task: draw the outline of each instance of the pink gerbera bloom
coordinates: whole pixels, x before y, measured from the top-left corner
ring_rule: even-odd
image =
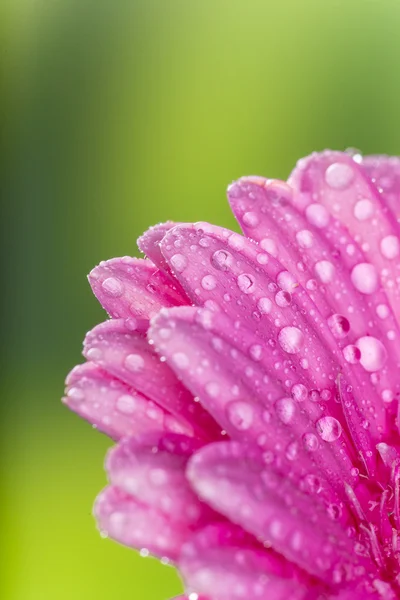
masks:
[[[88,332],[84,346],[85,364],[75,367],[67,379],[66,405],[118,442],[107,457],[106,467],[110,483],[97,499],[95,513],[101,530],[119,542],[178,565],[189,600],[351,600],[400,598],[400,444],[398,412],[400,385],[400,246],[399,237],[400,195],[400,159],[326,151],[301,160],[287,183],[255,177],[242,178],[228,187],[229,202],[245,236],[205,223],[159,225],[147,231],[137,243],[148,259],[124,257],[100,263],[88,276],[94,293],[111,318]]]

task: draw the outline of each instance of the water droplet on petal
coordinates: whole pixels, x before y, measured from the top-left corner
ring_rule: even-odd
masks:
[[[213,253],[211,259],[211,263],[216,269],[226,271],[231,267],[233,261],[232,256],[230,253],[224,250],[218,250]]]
[[[290,306],[292,299],[291,294],[285,290],[281,290],[276,294],[275,299],[276,304],[280,307],[286,307]]]
[[[248,294],[252,293],[254,291],[255,287],[255,281],[253,276],[249,274],[242,274],[238,276],[237,280],[237,284],[239,288],[243,293]]]
[[[267,238],[265,238],[260,241],[260,245],[262,249],[269,253],[272,256],[276,257],[278,254],[278,249],[276,243],[273,239]]]
[[[316,424],[316,428],[319,435],[323,440],[329,442],[333,442],[337,440],[341,436],[342,432],[342,427],[338,420],[330,416],[326,416],[318,420]]]
[[[190,362],[188,357],[185,353],[181,352],[177,352],[172,355],[172,359],[174,363],[178,368],[183,369],[187,369],[189,366]]]
[[[312,247],[314,242],[314,238],[312,232],[308,230],[301,230],[296,234],[296,238],[298,245],[302,248],[310,248]]]
[[[124,394],[117,399],[116,403],[116,407],[121,413],[126,414],[132,414],[135,410],[135,401],[133,397],[127,394]]]
[[[380,370],[386,362],[387,358],[387,352],[385,346],[377,338],[370,336],[365,336],[357,339],[356,346],[361,351],[360,363],[367,372],[374,372]]]
[[[278,338],[279,343],[284,351],[290,354],[294,354],[300,352],[301,349],[304,342],[304,336],[302,332],[296,327],[287,326],[282,329],[279,333]]]
[[[220,388],[218,383],[214,382],[208,382],[205,386],[205,390],[209,396],[213,398],[217,397],[220,391]]]
[[[293,399],[297,401],[297,402],[301,402],[305,401],[308,397],[308,391],[305,385],[301,384],[296,384],[292,387],[291,391]]]
[[[124,287],[122,283],[118,279],[114,277],[106,278],[102,283],[102,287],[105,292],[110,296],[115,297],[120,297],[124,292]]]
[[[246,212],[243,216],[243,221],[246,226],[247,224],[247,227],[252,228],[256,227],[259,223],[259,218],[256,212]]]
[[[317,450],[319,446],[319,442],[317,437],[315,434],[311,433],[305,433],[302,438],[305,449],[310,452],[313,452]]]
[[[388,235],[381,240],[380,247],[381,252],[384,257],[391,260],[399,256],[400,250],[400,245],[398,237],[393,235]]]
[[[277,283],[281,289],[282,289],[286,291],[293,292],[293,291],[298,285],[297,279],[288,271],[282,271],[278,274],[277,279]]]
[[[353,180],[355,175],[354,170],[348,165],[344,163],[332,163],[327,169],[325,173],[325,180],[329,187],[333,189],[345,189],[349,187]]]
[[[68,398],[73,400],[74,401],[79,402],[85,399],[85,395],[83,391],[83,390],[77,387],[73,387],[69,389],[67,394]]]
[[[234,401],[229,403],[227,407],[227,414],[228,418],[231,423],[236,429],[241,431],[248,430],[251,426],[253,422],[253,410],[251,406],[247,403],[240,401]]]
[[[180,273],[184,271],[184,270],[187,266],[187,259],[184,255],[180,254],[176,254],[172,256],[170,260],[173,268],[174,268],[174,270]]]
[[[140,372],[143,368],[145,364],[144,360],[142,356],[137,354],[129,354],[125,359],[124,364],[127,369],[132,372]]]
[[[362,293],[367,295],[372,294],[377,290],[378,286],[378,276],[375,268],[372,264],[368,263],[360,263],[355,266],[351,272],[351,278],[352,282],[356,289]]]
[[[272,306],[272,302],[269,298],[263,297],[258,300],[257,307],[261,314],[268,314],[271,312]]]
[[[280,419],[283,423],[288,424],[292,421],[295,413],[295,405],[291,398],[280,398],[275,404],[276,413]]]
[[[324,206],[320,204],[315,203],[309,205],[306,209],[306,217],[310,224],[311,224],[318,228],[322,228],[328,225],[330,217],[328,211]]]
[[[217,282],[216,278],[212,275],[207,275],[202,278],[201,283],[202,286],[204,290],[210,291],[216,288]]]
[[[370,200],[366,199],[361,199],[355,204],[354,209],[354,215],[358,220],[363,221],[367,220],[373,216],[374,210],[374,205]]]
[[[334,314],[328,318],[327,322],[330,329],[333,335],[337,339],[342,339],[347,336],[350,330],[350,324],[347,318],[343,316],[338,314]]]
[[[384,304],[381,304],[376,307],[376,312],[379,318],[384,319],[388,317],[390,313],[389,308],[388,306]]]
[[[359,361],[361,357],[361,353],[359,349],[355,346],[353,345],[347,345],[343,350],[343,354],[346,361],[351,364],[357,364]]]
[[[321,260],[316,263],[314,267],[315,272],[321,282],[326,283],[330,283],[333,279],[335,275],[335,268],[333,264],[329,261],[325,260]]]

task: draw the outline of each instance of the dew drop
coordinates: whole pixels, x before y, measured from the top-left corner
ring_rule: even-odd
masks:
[[[295,412],[295,405],[291,398],[281,398],[275,403],[275,407],[277,415],[282,422],[288,425],[292,420],[294,416]]]
[[[367,295],[372,294],[377,290],[378,286],[378,276],[375,268],[372,264],[368,263],[359,263],[352,269],[351,274],[351,280],[356,289],[362,293]]]
[[[115,297],[120,297],[124,292],[124,286],[117,278],[111,277],[106,279],[102,283],[102,287],[105,293],[106,293],[110,296]]]
[[[183,369],[187,369],[189,366],[190,362],[188,357],[185,353],[181,352],[177,352],[172,355],[172,359],[174,363],[178,368]]]
[[[312,232],[308,230],[301,230],[296,234],[296,238],[298,245],[302,248],[310,248],[312,247],[314,242],[314,238]]]
[[[230,422],[237,430],[243,431],[248,430],[251,426],[253,422],[253,410],[251,406],[247,403],[240,401],[234,401],[229,403],[227,407],[227,415]]]
[[[314,226],[318,228],[323,228],[327,226],[330,218],[328,210],[321,204],[314,203],[309,205],[306,209],[306,217],[309,223]]]
[[[133,397],[127,394],[124,394],[119,397],[116,402],[116,407],[121,413],[126,414],[131,414],[134,412],[135,408],[135,401]]]
[[[381,252],[384,257],[391,260],[399,256],[400,250],[400,245],[398,237],[393,235],[388,235],[381,240],[380,247]]]
[[[316,263],[314,267],[315,272],[320,281],[324,283],[329,283],[333,280],[335,273],[335,268],[333,264],[329,261],[325,260],[321,260]]]
[[[293,399],[297,401],[297,402],[301,402],[305,401],[308,397],[308,391],[305,385],[301,384],[296,384],[292,386],[291,392]]]
[[[332,163],[327,169],[325,173],[325,180],[329,187],[333,189],[339,189],[343,190],[349,187],[353,180],[355,175],[354,170],[348,165],[344,163]]]
[[[329,442],[333,442],[337,440],[341,436],[342,432],[342,427],[338,420],[330,416],[326,416],[318,420],[316,424],[316,428],[319,435],[324,441]]]
[[[365,336],[358,339],[356,343],[356,346],[359,350],[361,354],[360,359],[360,363],[367,372],[375,372],[382,369],[387,359],[387,352],[385,346],[377,338],[370,336]]]
[[[286,307],[290,306],[292,299],[291,295],[288,291],[281,290],[276,294],[275,299],[276,304],[280,307]]]
[[[302,438],[305,449],[310,452],[313,452],[317,450],[319,446],[319,442],[317,437],[315,434],[311,433],[305,433]]]
[[[202,286],[204,290],[210,291],[216,288],[217,282],[216,278],[212,275],[207,275],[202,278],[201,283]]]
[[[355,204],[354,209],[354,216],[360,221],[364,221],[369,219],[373,215],[374,211],[374,205],[370,200],[366,199],[361,199]]]
[[[277,279],[277,283],[280,288],[286,291],[291,292],[298,286],[298,283],[295,277],[288,271],[282,271],[278,274]]]
[[[224,250],[218,250],[213,253],[211,259],[211,263],[216,269],[226,271],[231,267],[233,261],[232,256],[230,253]]]
[[[252,293],[254,291],[255,287],[255,281],[253,276],[249,274],[242,274],[238,276],[237,280],[237,284],[239,288],[243,293],[248,294]]]
[[[347,345],[343,350],[343,354],[346,361],[351,364],[356,364],[360,361],[361,355],[361,353],[358,347],[353,345]]]
[[[330,329],[333,335],[337,339],[342,339],[347,336],[350,330],[350,324],[347,318],[341,315],[337,314],[333,314],[333,315],[329,317],[327,322]]]
[[[252,359],[256,361],[260,361],[262,356],[262,346],[258,344],[255,344],[251,346],[249,350],[249,353]]]
[[[172,266],[174,270],[180,273],[184,271],[184,270],[187,266],[187,259],[184,255],[180,254],[176,254],[171,257],[170,261]]]
[[[256,212],[246,212],[243,216],[243,221],[246,226],[250,228],[252,228],[256,227],[259,223],[259,218]]]
[[[387,305],[383,304],[379,304],[376,308],[376,312],[378,316],[380,319],[384,319],[388,317],[390,313],[389,308]]]
[[[85,399],[85,395],[83,391],[83,390],[77,387],[73,387],[69,389],[67,394],[68,398],[74,401],[79,402]]]
[[[260,247],[267,252],[272,256],[276,257],[278,254],[278,250],[276,242],[272,239],[268,238],[265,238],[260,241]]]
[[[142,356],[137,354],[129,354],[125,359],[124,364],[127,369],[132,372],[139,372],[143,369],[145,364],[144,360]]]
[[[218,383],[214,382],[210,381],[212,382],[208,382],[205,386],[205,390],[209,396],[213,398],[217,397],[220,391],[220,387],[219,387]]]
[[[290,354],[294,354],[299,353],[301,349],[304,342],[304,336],[302,332],[296,327],[286,326],[279,332],[278,339],[280,345],[284,351]]]
[[[298,456],[299,451],[298,442],[294,441],[289,443],[286,449],[286,458],[291,461],[295,460]]]

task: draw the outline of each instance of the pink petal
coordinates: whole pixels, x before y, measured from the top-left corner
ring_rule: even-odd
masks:
[[[103,534],[127,546],[141,550],[144,556],[149,552],[159,557],[163,557],[173,561],[177,559],[182,545],[187,539],[190,532],[182,523],[178,523],[165,516],[159,511],[142,503],[115,487],[107,487],[100,494],[95,502],[94,512],[99,527]]]
[[[380,192],[382,197],[387,205],[398,221],[400,218],[400,158],[396,156],[391,156],[378,155],[374,156],[364,156],[360,165],[372,180],[374,184]]]
[[[229,335],[235,330],[224,315],[204,309],[182,307],[163,311],[153,320],[149,335],[159,352],[166,357],[178,376],[213,416],[230,437],[254,443],[270,453],[272,462],[281,468],[296,472],[299,480],[312,471],[323,479],[328,476],[330,486],[340,495],[344,495],[343,480],[353,485],[352,463],[349,459],[350,444],[345,445],[345,435],[340,428],[338,434],[327,441],[318,429],[320,420],[327,411],[317,403],[310,401],[310,413],[305,412],[307,405],[305,398],[298,400],[288,392],[280,391],[274,376],[268,377],[258,363],[242,352],[239,344],[233,345]],[[332,416],[332,424],[339,423]]]
[[[87,359],[93,361],[115,377],[123,381],[148,398],[178,418],[183,425],[178,432],[190,435],[194,434],[207,439],[216,439],[219,435],[219,428],[202,407],[194,401],[192,396],[177,378],[173,372],[166,363],[161,361],[149,345],[144,335],[137,331],[130,331],[122,319],[114,319],[100,324],[87,334],[84,345],[84,354]]]
[[[212,520],[221,519],[206,505],[201,502],[189,486],[185,474],[185,470],[189,457],[200,448],[200,443],[191,438],[175,434],[154,433],[143,436],[122,440],[119,445],[112,449],[108,456],[106,466],[111,484],[149,506],[160,511],[167,517],[173,520],[182,522],[191,527],[203,525]]]
[[[231,600],[236,597],[251,600],[258,598],[267,598],[273,600],[299,600],[305,598],[316,599],[311,590],[307,590],[305,580],[301,581],[293,568],[288,565],[285,573],[282,561],[271,552],[260,547],[238,528],[230,524],[222,524],[208,527],[191,538],[183,548],[179,561],[179,567],[184,579],[190,599],[192,593],[205,594],[213,600]]]
[[[134,322],[135,318],[148,319],[155,314],[164,306],[168,307],[178,305],[187,304],[187,298],[169,278],[150,261],[146,260],[128,257],[105,260],[92,270],[88,277],[93,291],[102,306],[112,317],[129,319]]]
[[[235,442],[228,442],[208,445],[197,453],[189,463],[188,476],[192,484],[201,497],[233,521],[255,535],[262,543],[270,545],[287,559],[328,584],[333,585],[347,581],[360,580],[376,570],[370,560],[357,556],[354,552],[354,542],[348,538],[343,528],[328,517],[329,511],[310,501],[309,497],[292,485],[288,479],[274,474],[265,462],[260,451],[249,449]]]
[[[145,397],[136,390],[111,376],[98,366],[92,363],[86,363],[73,368],[66,381],[66,395],[63,401],[68,407],[104,433],[117,440],[124,436],[140,434],[153,430],[165,431],[183,429],[184,424],[179,416],[175,417]]]
[[[142,252],[151,259],[151,261],[167,274],[172,275],[170,267],[163,255],[160,248],[160,244],[166,233],[180,223],[170,221],[168,222],[159,224],[152,227],[145,232],[137,241],[137,245]],[[175,280],[175,285],[177,285],[184,295],[183,290]]]

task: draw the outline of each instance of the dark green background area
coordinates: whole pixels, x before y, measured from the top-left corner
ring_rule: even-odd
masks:
[[[206,220],[233,226],[225,199],[225,188],[235,178],[247,174],[286,177],[297,158],[315,149],[356,147],[365,152],[400,153],[400,1],[391,0],[3,0],[0,9],[1,92],[2,272],[2,393],[1,397],[0,596],[6,600],[165,600],[181,590],[175,572],[99,536],[90,512],[95,494],[106,484],[102,464],[108,441],[60,405],[64,376],[80,359],[81,342],[85,332],[104,317],[84,277],[103,258],[136,253],[135,238],[150,225],[163,220]]]

